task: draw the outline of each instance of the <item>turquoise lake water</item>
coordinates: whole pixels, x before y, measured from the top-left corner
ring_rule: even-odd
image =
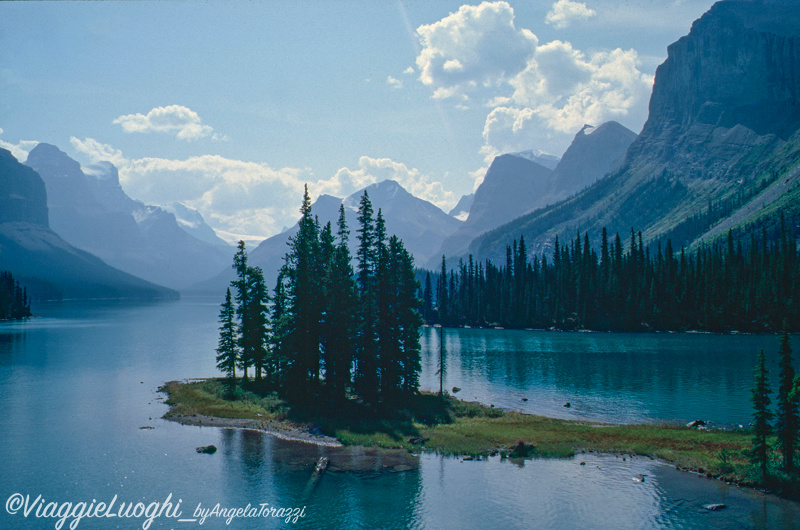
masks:
[[[646,458],[583,454],[571,459],[513,462],[492,458],[480,461],[421,454],[418,469],[398,473],[383,471],[326,473],[317,481],[311,479],[312,464],[324,449],[282,441],[258,432],[183,426],[159,419],[168,410],[156,388],[168,380],[217,376],[214,360],[219,300],[190,299],[161,303],[68,302],[34,307],[40,318],[0,325],[0,528],[54,528],[59,519],[12,513],[18,494],[60,506],[64,503],[142,503],[142,509],[169,498],[181,516],[154,518],[149,528],[623,528],[800,528],[800,504],[680,472],[666,464]],[[459,398],[551,416],[621,422],[708,420],[723,427],[749,423],[752,369],[759,348],[766,350],[772,373],[776,374],[777,337],[741,335],[567,333],[530,331],[423,329],[423,388],[439,388],[440,333],[444,335],[444,388],[460,387]],[[221,519],[212,515],[199,524],[203,511],[219,504],[221,508],[269,507],[306,509],[296,523],[275,517]],[[76,528],[144,528],[144,517],[82,518]],[[213,455],[196,454],[195,447],[212,443],[220,449]],[[724,502],[726,510],[708,512],[702,505]],[[645,475],[644,482],[633,481],[635,475]]]

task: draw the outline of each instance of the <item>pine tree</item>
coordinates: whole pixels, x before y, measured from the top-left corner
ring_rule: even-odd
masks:
[[[425,284],[423,292],[423,318],[426,323],[433,323],[433,292],[430,272],[426,272]]]
[[[327,285],[326,306],[324,316],[323,351],[326,385],[329,396],[335,401],[343,401],[351,376],[351,367],[354,357],[354,349],[353,334],[355,330],[356,302],[356,290],[349,246],[349,232],[346,220],[344,206],[340,205],[337,227],[337,244],[332,254],[327,276]]]
[[[779,378],[780,384],[778,394],[777,411],[776,432],[779,446],[783,455],[784,467],[785,471],[790,474],[794,472],[794,458],[797,447],[798,427],[800,423],[798,419],[798,404],[792,398],[791,394],[793,389],[795,374],[793,367],[792,353],[788,332],[784,329],[781,336],[779,352]]]
[[[366,190],[359,203],[358,218],[357,283],[359,296],[358,325],[356,346],[355,381],[356,392],[368,403],[377,403],[379,387],[379,378],[377,362],[377,303],[376,268],[377,264],[376,247],[376,229],[373,217],[372,205]]]
[[[268,334],[268,310],[269,296],[261,267],[248,267],[247,276],[248,301],[246,334],[243,341],[244,346],[241,355],[249,361],[254,367],[256,380],[261,380],[263,372],[267,364],[269,339]]]
[[[767,438],[772,432],[770,422],[774,416],[769,407],[771,403],[768,377],[763,349],[759,354],[754,372],[755,380],[752,390],[751,400],[754,406],[754,433],[752,450],[750,454],[751,463],[760,467],[762,478],[768,477],[768,452],[769,448]]]
[[[287,390],[291,398],[297,402],[307,402],[312,398],[311,383],[319,382],[320,362],[320,336],[321,304],[322,300],[319,255],[319,225],[312,216],[310,198],[306,187],[301,208],[301,217],[297,234],[290,241],[290,251],[286,257],[285,269],[287,280],[286,298],[287,304],[285,310],[291,323],[288,327],[288,334],[285,339],[289,348],[283,350],[292,356],[287,365]]]
[[[292,334],[292,321],[288,309],[288,298],[287,294],[288,284],[288,272],[285,264],[279,272],[272,299],[271,318],[272,333],[270,339],[272,368],[266,372],[271,383],[280,387],[286,387],[286,377],[292,357],[289,338]]]
[[[240,240],[237,247],[237,251],[234,257],[233,266],[238,278],[230,283],[236,290],[235,300],[236,302],[236,312],[238,319],[238,338],[240,351],[244,352],[246,347],[245,344],[249,335],[250,325],[248,321],[248,311],[249,299],[247,255],[244,241]],[[245,381],[248,377],[248,369],[253,361],[243,354],[239,357],[239,366],[242,368]]]
[[[218,369],[224,373],[233,382],[236,377],[236,367],[239,355],[236,332],[235,313],[235,309],[232,301],[230,288],[227,288],[226,297],[219,314],[220,332],[218,346],[216,350],[217,354],[216,360]]]
[[[443,254],[442,259],[441,270],[439,276],[437,287],[437,302],[439,322],[443,325],[447,325],[450,321],[449,319],[448,296],[446,259]]]

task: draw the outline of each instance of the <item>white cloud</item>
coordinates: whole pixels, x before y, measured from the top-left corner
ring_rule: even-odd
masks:
[[[202,155],[180,160],[160,158],[127,159],[119,150],[90,138],[83,139],[71,138],[72,146],[92,162],[108,160],[118,167],[122,186],[129,195],[148,204],[167,204],[178,201],[199,210],[211,226],[227,232],[265,237],[275,234],[284,226],[293,224],[299,216],[298,212],[305,182],[313,182],[312,176],[303,170],[291,168],[275,169],[266,164],[229,159],[218,155]]]
[[[391,76],[387,76],[387,85],[395,89],[401,89],[403,86],[403,82]]]
[[[553,25],[559,29],[565,28],[575,21],[586,20],[597,14],[593,9],[587,7],[585,3],[577,2],[570,0],[557,0],[552,6],[551,10],[546,14],[546,22]]]
[[[325,193],[340,197],[345,197],[371,184],[388,179],[396,180],[413,194],[444,208],[455,205],[455,197],[442,186],[417,170],[386,158],[377,159],[363,156],[355,169],[343,168],[327,179],[316,179],[309,170],[293,168],[275,169],[266,164],[231,159],[215,155],[194,156],[182,160],[159,158],[128,159],[119,150],[90,138],[83,139],[71,138],[72,146],[93,163],[108,159],[118,167],[121,185],[130,196],[149,204],[159,205],[180,202],[200,211],[210,226],[228,234],[248,234],[248,238],[268,237],[277,233],[284,227],[293,225],[299,217],[299,212],[304,186],[308,184],[312,200]]]
[[[15,144],[1,140],[0,141],[0,147],[9,151],[20,163],[24,163],[27,159],[29,152],[38,145],[39,141],[34,141],[22,140]],[[0,127],[0,136],[5,131]]]
[[[209,136],[213,133],[213,128],[204,124],[198,114],[185,106],[177,105],[168,105],[170,106],[152,108],[146,115],[140,113],[124,115],[115,119],[112,123],[121,125],[124,131],[130,133],[161,132],[175,133],[178,139],[190,141]]]
[[[508,3],[499,1],[475,6],[464,5],[456,12],[430,25],[421,26],[417,31],[422,46],[417,59],[420,82],[430,88],[434,99],[452,101],[456,109],[466,109],[470,99],[477,99],[490,109],[483,128],[484,145],[482,151],[488,164],[496,154],[533,148],[555,154],[563,153],[576,132],[586,123],[597,125],[607,120],[616,120],[633,129],[638,129],[646,118],[653,77],[640,72],[638,53],[634,50],[615,49],[588,53],[575,48],[571,43],[557,40],[541,44],[532,32],[514,25],[514,11]],[[552,6],[547,22],[561,26],[596,15],[583,3],[568,0],[558,0]]]
[[[524,29],[518,30],[514,25],[514,11],[507,2],[482,2],[479,6],[462,5],[458,11],[432,24],[420,26],[416,31],[422,47],[415,61],[420,72],[419,78],[422,83],[433,88],[435,98],[444,99],[458,95],[465,95],[481,87],[492,87],[515,75],[525,67],[528,59],[539,41],[534,34]]]
[[[411,75],[415,73],[415,69],[412,67],[410,66],[403,71],[403,74],[407,75]]]
[[[647,117],[647,105],[654,78],[638,70],[636,50],[618,50],[598,52],[588,56],[567,42],[554,41],[539,47],[524,71],[508,83],[515,89],[510,99],[496,99],[497,106],[487,117],[483,129],[484,144],[482,151],[489,162],[498,153],[535,148],[555,154],[561,154],[577,131],[585,124],[597,125],[610,120],[617,120],[634,129],[640,127]]]
[[[92,138],[86,138],[82,140],[75,137],[70,137],[70,143],[75,150],[88,158],[93,163],[104,161],[110,162],[119,168],[124,168],[130,163],[123,155],[121,151],[106,144],[103,144]]]

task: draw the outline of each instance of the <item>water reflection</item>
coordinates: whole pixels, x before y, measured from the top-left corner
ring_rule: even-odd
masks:
[[[454,385],[463,389],[459,397],[550,416],[618,422],[665,421],[685,422],[700,418],[724,425],[748,424],[750,420],[749,390],[752,383],[752,370],[757,352],[763,347],[774,366],[778,342],[774,336],[678,334],[635,334],[581,333],[468,329],[447,329],[444,340],[447,356],[444,387],[451,390]],[[439,329],[425,328],[422,335],[423,365],[422,386],[427,389],[438,390],[438,377],[430,377],[441,347]],[[713,396],[713,408],[709,406],[709,396]],[[572,406],[568,409],[562,406],[568,402]]]
[[[649,459],[591,455],[565,460],[528,460],[522,466],[494,458],[477,462],[429,454],[396,456],[364,448],[348,451],[294,444],[252,431],[185,426],[157,419],[167,411],[155,390],[167,380],[216,375],[213,352],[217,337],[218,300],[158,304],[63,304],[52,307],[52,313],[25,323],[0,324],[0,502],[17,490],[59,501],[109,500],[116,494],[123,500],[162,501],[171,493],[180,498],[189,517],[198,505],[234,507],[263,503],[278,507],[307,506],[307,517],[300,526],[310,528],[628,528],[794,528],[800,516],[797,504],[688,475]],[[692,410],[693,394],[747,414],[751,370],[750,351],[774,351],[774,337],[603,335],[448,329],[443,332],[446,357],[444,388],[461,387],[460,397],[573,417],[656,417]],[[439,330],[426,330],[423,336],[423,385],[438,391]],[[284,521],[206,522],[203,528],[285,528]],[[0,512],[0,529],[51,527]],[[321,455],[332,459],[329,470],[312,482],[312,466]],[[719,512],[703,511],[703,503],[724,502],[729,508]],[[216,444],[216,455],[197,454],[196,446]],[[746,380],[744,394],[728,398],[726,387],[737,389]],[[177,528],[174,521],[161,522],[150,528]],[[644,484],[630,480],[636,474],[647,474]],[[99,527],[85,520],[80,527]],[[560,406],[571,400],[571,410]]]

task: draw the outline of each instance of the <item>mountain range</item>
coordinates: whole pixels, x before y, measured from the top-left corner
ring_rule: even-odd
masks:
[[[653,248],[671,239],[673,248],[692,248],[712,242],[731,231],[748,242],[750,235],[777,237],[782,223],[797,231],[800,225],[800,4],[787,0],[720,1],[692,25],[690,32],[669,47],[667,59],[656,71],[648,118],[639,136],[614,121],[580,129],[561,159],[533,150],[496,156],[474,194],[464,196],[449,214],[410,194],[395,181],[384,181],[366,188],[376,211],[382,209],[388,232],[401,238],[419,266],[437,269],[443,254],[450,259],[471,255],[503,263],[507,246],[524,235],[529,254],[552,253],[556,236],[566,241],[586,232],[596,247],[603,228],[625,237],[632,231],[641,233],[644,244]],[[116,168],[107,162],[84,168],[54,146],[39,143],[22,166],[6,150],[0,153],[0,269],[9,269],[41,292],[69,296],[92,292],[92,296],[172,296],[173,292],[152,284],[219,294],[228,286],[233,249],[217,237],[199,213],[178,203],[163,208],[141,204],[123,193]],[[251,264],[261,266],[271,284],[297,225],[264,241],[249,253]],[[344,199],[323,195],[311,207],[322,224],[337,221],[339,206],[344,203],[353,247],[356,243],[356,210],[364,189]]]
[[[458,228],[461,222],[429,202],[413,196],[394,180],[384,180],[356,192],[344,199],[322,194],[311,206],[311,211],[319,220],[321,225],[331,222],[335,234],[340,206],[344,203],[346,220],[350,233],[350,247],[354,256],[357,243],[357,211],[364,192],[368,194],[376,216],[379,209],[385,219],[387,234],[399,236],[406,248],[414,257],[416,263],[424,263],[432,258],[444,239]],[[265,240],[248,253],[249,264],[262,267],[269,285],[273,285],[289,247],[290,238],[297,233],[299,226],[295,225],[289,229]],[[197,284],[190,291],[222,293],[234,276],[229,263],[226,268],[210,280]]]
[[[128,298],[141,299],[178,298],[177,292],[151,283],[111,267],[98,258],[67,243],[49,227],[46,188],[40,176],[31,168],[21,164],[6,149],[0,149],[0,270],[10,271],[27,289],[29,295],[33,300],[79,298]]]
[[[468,252],[482,258],[504,260],[506,246],[523,235],[530,253],[552,252],[555,236],[574,239],[576,232],[587,232],[596,244],[604,227],[625,237],[632,230],[641,232],[646,246],[671,239],[674,247],[692,247],[715,240],[730,229],[749,242],[750,234],[775,236],[782,215],[795,227],[800,220],[800,190],[798,186],[800,146],[800,4],[787,1],[725,1],[717,3],[692,26],[690,33],[669,47],[667,60],[656,71],[648,119],[639,136],[630,146],[620,167],[573,197],[529,213],[472,240]]]
[[[82,169],[79,163],[53,145],[40,143],[29,153],[26,165],[34,169],[42,178],[45,184],[50,215],[50,227],[67,242],[100,258],[111,266],[154,283],[179,290],[213,275],[230,260],[234,250],[214,234],[198,213],[183,206],[172,206],[181,216],[180,222],[173,213],[156,206],[146,205],[127,196],[120,185],[118,171],[111,163],[104,162]]]
[[[453,258],[466,254],[472,241],[478,236],[539,208],[556,203],[590,185],[621,164],[627,150],[636,137],[634,133],[617,122],[608,122],[596,127],[585,125],[575,136],[572,143],[561,159],[546,156],[534,151],[502,155],[495,158],[486,173],[483,181],[474,194],[467,218],[461,227],[444,241],[436,257],[438,261],[442,255]],[[429,260],[428,268],[436,268],[436,263]]]

